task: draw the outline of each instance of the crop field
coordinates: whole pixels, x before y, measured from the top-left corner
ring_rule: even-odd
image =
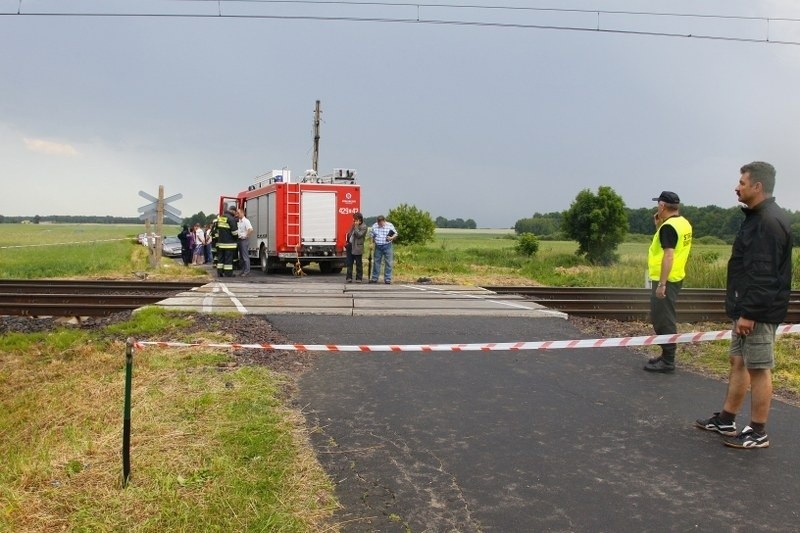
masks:
[[[617,250],[619,261],[611,266],[592,265],[576,255],[577,243],[569,241],[540,241],[538,252],[531,258],[516,252],[516,241],[513,230],[491,230],[437,229],[434,241],[423,245],[395,248],[396,269],[400,278],[410,281],[423,277],[444,283],[487,285],[517,284],[522,285],[638,287],[644,286],[647,254],[649,239],[622,243]],[[724,286],[726,262],[731,246],[715,244],[697,244],[693,249],[685,287],[720,288]]]
[[[70,278],[130,277],[132,271],[142,271],[149,269],[149,258],[147,248],[136,243],[137,234],[145,232],[144,225],[62,224],[2,224],[0,234],[0,279]],[[157,274],[176,277],[193,276],[192,272],[175,268],[175,263],[166,260]],[[177,232],[177,226],[165,226],[165,232],[168,236]]]
[[[517,252],[514,232],[510,229],[437,229],[434,240],[424,245],[400,246],[395,247],[395,275],[398,280],[410,282],[424,277],[438,283],[489,285],[523,285],[637,287],[644,286],[648,240],[638,236],[637,242],[623,242],[618,249],[619,261],[611,266],[592,265],[576,255],[577,243],[569,241],[540,241],[538,253],[530,258]],[[144,231],[144,225],[58,224],[3,224],[0,234],[0,279],[130,277],[132,271],[149,271],[154,279],[195,278],[206,274],[203,269],[181,268],[174,260],[162,259],[158,268],[152,267],[145,247],[135,244],[136,235]],[[729,244],[697,244],[693,246],[684,287],[709,288],[724,288],[726,263],[730,250]],[[794,288],[800,287],[800,254],[794,253]],[[177,226],[166,226],[165,235],[177,233]]]

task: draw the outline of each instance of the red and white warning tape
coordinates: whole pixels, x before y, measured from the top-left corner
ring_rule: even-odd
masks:
[[[27,244],[23,245],[12,245],[0,246],[0,249],[32,248],[33,247],[60,246],[65,245],[88,244],[92,244],[104,242],[125,241],[130,241],[133,239],[129,237],[127,238],[104,239],[84,241],[75,241],[56,243]]]
[[[669,335],[550,341],[498,343],[407,345],[339,345],[317,344],[251,344],[221,343],[192,343],[145,341],[134,342],[134,347],[141,348],[147,346],[170,347],[193,347],[246,349],[259,349],[293,351],[365,352],[424,352],[447,351],[457,352],[466,351],[508,351],[564,349],[654,345],[672,343],[695,343],[731,339],[731,330],[723,331],[697,332]],[[800,333],[800,324],[786,324],[778,327],[777,334]]]

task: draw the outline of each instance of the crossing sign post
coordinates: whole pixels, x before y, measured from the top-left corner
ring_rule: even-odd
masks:
[[[159,188],[158,198],[143,191],[139,191],[140,196],[151,202],[151,203],[138,208],[140,219],[144,220],[146,224],[146,231],[149,236],[150,230],[149,226],[152,221],[156,226],[156,237],[154,243],[148,242],[150,253],[150,262],[152,267],[159,266],[161,255],[161,245],[163,237],[163,220],[165,216],[179,224],[182,222],[181,211],[167,204],[180,199],[184,196],[180,192],[164,199],[164,188],[162,184]]]

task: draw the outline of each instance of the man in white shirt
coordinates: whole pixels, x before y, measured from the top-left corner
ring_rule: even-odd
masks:
[[[199,223],[195,223],[193,231],[195,235],[194,241],[193,258],[192,263],[196,265],[204,264],[204,255],[205,232]]]
[[[397,238],[397,232],[392,223],[387,221],[383,215],[380,215],[371,229],[375,262],[374,263],[369,283],[377,283],[381,269],[381,262],[385,262],[384,273],[384,284],[391,284],[393,264],[393,255],[392,242]]]
[[[249,238],[253,231],[253,228],[249,220],[245,217],[243,209],[237,209],[238,227],[238,245],[241,271],[240,276],[247,276],[250,272],[250,263],[248,247],[249,247]]]

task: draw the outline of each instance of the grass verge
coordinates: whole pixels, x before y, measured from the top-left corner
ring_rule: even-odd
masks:
[[[123,409],[125,336],[203,341],[231,341],[220,329],[193,328],[194,316],[146,310],[125,323],[97,331],[67,329],[45,333],[4,335],[0,340],[0,453],[0,531],[182,531],[199,530],[240,531],[312,531],[320,529],[336,507],[331,484],[316,462],[304,433],[302,416],[284,404],[288,377],[259,366],[238,366],[227,353],[196,348],[189,351],[148,347],[134,354],[132,430],[132,477],[127,489],[121,488],[121,437]]]

